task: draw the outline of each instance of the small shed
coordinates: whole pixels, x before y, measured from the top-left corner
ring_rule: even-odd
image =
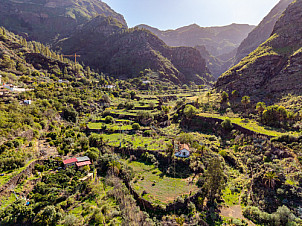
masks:
[[[188,145],[186,144],[183,144],[179,145],[178,153],[177,151],[175,154],[176,157],[188,158],[190,155],[190,149]]]

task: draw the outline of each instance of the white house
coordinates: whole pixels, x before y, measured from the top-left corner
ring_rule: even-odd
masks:
[[[150,84],[152,82],[150,81],[146,80],[141,82],[144,84]]]
[[[190,149],[188,145],[186,144],[181,144],[179,147],[178,152],[175,153],[176,158],[177,157],[188,158],[190,155]]]
[[[24,104],[30,105],[32,102],[31,100],[24,100]]]
[[[105,85],[105,88],[110,89],[114,89],[115,87],[115,85]]]

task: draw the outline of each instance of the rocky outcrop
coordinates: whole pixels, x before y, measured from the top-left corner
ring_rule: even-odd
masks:
[[[302,73],[301,69],[302,55],[302,0],[297,0],[290,5],[276,23],[273,31],[271,37],[237,65],[222,75],[218,80],[215,87],[221,90],[227,90],[231,91],[236,89],[243,95],[250,95],[264,99],[263,98],[269,95],[271,97],[275,95],[276,97],[284,94],[291,93],[302,94],[301,84],[302,82]]]
[[[113,18],[98,16],[79,29],[69,38],[58,43],[57,47],[62,49],[63,52],[68,54],[76,52],[81,55],[81,60],[85,63],[106,73],[118,76],[138,76],[140,72],[146,69],[150,69],[160,74],[162,80],[168,80],[177,83],[185,83],[193,80],[197,84],[205,84],[212,79],[207,69],[205,60],[201,56],[199,52],[195,49],[190,47],[169,47],[161,40],[149,31],[140,29],[128,29]]]
[[[274,26],[276,22],[284,11],[293,0],[280,0],[280,1],[270,12],[260,23],[254,30],[249,33],[247,38],[243,40],[243,41],[238,48],[236,55],[235,61],[235,65],[236,64],[242,59],[252,52],[261,44],[267,40],[270,36],[273,30]]]
[[[71,0],[42,0],[38,1],[32,0],[22,0],[18,1],[8,0],[0,0],[0,25],[18,34],[25,36],[29,39],[39,41],[46,43],[51,43],[54,39],[63,38],[67,36],[76,29],[76,27],[88,21],[96,15],[101,15],[110,16],[116,19],[121,23],[126,26],[126,22],[122,15],[115,12],[104,2],[97,0],[79,0],[75,1]]]

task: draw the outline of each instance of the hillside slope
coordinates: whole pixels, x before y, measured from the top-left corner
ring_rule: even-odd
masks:
[[[302,59],[302,0],[297,0],[290,5],[276,23],[271,37],[237,65],[222,75],[218,80],[215,87],[221,90],[237,90],[243,95],[252,95],[265,96],[274,94],[279,95],[290,93],[302,94],[302,73],[301,69]]]
[[[280,0],[280,1],[270,12],[260,23],[254,30],[250,32],[247,38],[243,40],[243,41],[238,48],[236,55],[235,61],[235,65],[236,64],[242,59],[257,48],[257,47],[269,38],[273,30],[274,26],[276,22],[284,11],[293,0]]]
[[[108,5],[101,1],[97,0],[76,0],[78,1],[70,0],[24,0],[16,1],[10,0],[0,0],[0,25],[10,30],[31,40],[42,41],[40,42],[49,43],[56,39],[65,37],[75,30],[77,26],[86,22],[95,16],[101,14],[106,16],[110,16],[118,20],[123,24],[126,25],[126,23],[123,16],[113,11]]]
[[[140,29],[127,29],[127,27],[113,18],[98,16],[80,28],[69,38],[61,41],[57,46],[65,53],[72,53],[76,52],[81,55],[81,61],[106,73],[122,77],[137,76],[145,69],[149,69],[160,73],[162,79],[167,79],[176,83],[186,83],[193,80],[196,84],[203,84],[212,79],[208,72],[205,61],[196,49],[189,47],[169,47],[155,35],[148,31]]]

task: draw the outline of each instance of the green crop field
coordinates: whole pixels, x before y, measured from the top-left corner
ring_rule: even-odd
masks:
[[[146,199],[159,204],[166,204],[174,201],[177,197],[185,194],[189,195],[190,193],[192,194],[198,191],[198,187],[193,183],[191,183],[191,178],[183,178],[185,179],[178,178],[173,178],[165,175],[157,168],[153,165],[148,165],[140,162],[134,161],[130,162],[126,161],[128,165],[133,168],[137,175],[132,182],[132,184],[137,191],[141,194],[144,190],[148,193],[142,197]]]

